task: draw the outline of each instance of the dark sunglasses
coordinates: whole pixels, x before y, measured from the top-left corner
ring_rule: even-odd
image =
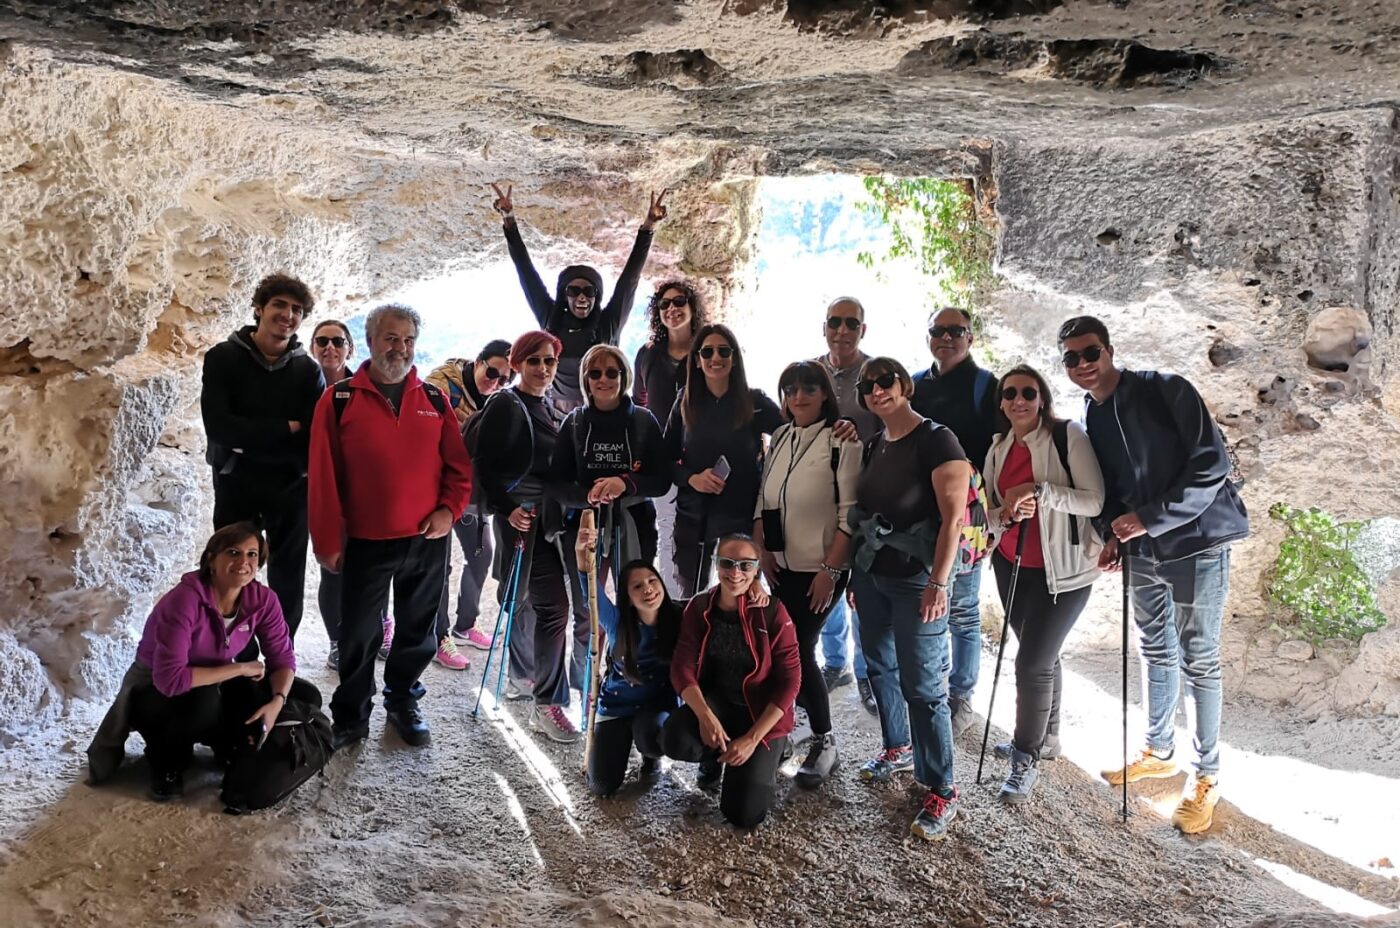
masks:
[[[857,382],[857,389],[860,394],[866,396],[870,395],[877,386],[884,390],[891,390],[898,378],[895,372],[890,371],[871,379],[862,379]]]
[[[551,356],[533,356],[526,358],[525,363],[530,366],[538,366],[542,364],[548,368],[552,368],[557,364],[558,358]]]
[[[690,301],[690,296],[686,294],[670,297],[655,297],[655,305],[658,311],[664,311],[670,307],[678,309],[686,307]]]
[[[596,291],[594,287],[590,286],[566,286],[565,293],[569,299],[573,299],[582,296],[591,300],[596,297]]]
[[[604,377],[611,381],[615,381],[620,378],[621,372],[618,368],[599,369],[595,368],[589,370],[586,375],[589,380],[596,381],[600,380]]]
[[[325,336],[317,335],[313,339],[316,346],[322,348],[333,346],[339,349],[344,348],[348,342],[344,336]]]
[[[856,317],[852,317],[830,316],[826,322],[827,328],[834,331],[840,329],[843,324],[849,331],[858,331],[863,324],[862,320]]]
[[[508,380],[510,376],[510,371],[503,372],[492,366],[485,366],[484,375],[487,380],[491,382]]]
[[[959,325],[953,325],[949,326],[939,325],[929,327],[928,332],[931,338],[940,339],[946,337],[957,339],[965,337],[971,333],[967,326]]]
[[[750,573],[756,571],[759,565],[759,561],[755,559],[737,559],[721,556],[716,559],[717,568],[721,571],[739,571],[745,573]]]
[[[1018,392],[1023,399],[1029,402],[1035,401],[1039,395],[1038,388],[1027,386],[1019,389],[1007,386],[1001,392],[1002,400],[1008,402],[1016,400]]]
[[[1070,369],[1077,367],[1082,363],[1095,363],[1100,359],[1106,349],[1099,345],[1090,345],[1081,351],[1067,350],[1062,357],[1062,363],[1065,368]]]
[[[781,392],[784,397],[792,397],[799,393],[808,396],[812,396],[821,392],[821,387],[815,384],[794,382],[788,384],[783,387]]]
[[[718,346],[708,345],[700,348],[699,353],[700,357],[707,360],[713,358],[717,352],[720,359],[728,359],[733,355],[734,350],[731,346],[725,345]]]

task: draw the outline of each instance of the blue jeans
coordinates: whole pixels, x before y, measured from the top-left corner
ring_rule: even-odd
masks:
[[[949,611],[948,622],[951,634],[951,652],[943,665],[948,676],[950,696],[969,700],[974,690],[979,676],[982,645],[981,637],[980,592],[983,563],[979,562],[964,572],[955,575],[949,589]]]
[[[860,641],[860,629],[858,611],[849,608],[843,595],[831,610],[823,627],[820,639],[825,667],[829,669],[844,669],[848,662],[848,636],[853,629],[854,647],[854,672],[857,679],[866,679],[868,675],[864,656]]]
[[[1139,646],[1145,666],[1144,693],[1148,711],[1147,745],[1161,754],[1174,748],[1174,727],[1183,673],[1188,697],[1188,726],[1193,728],[1198,774],[1216,776],[1220,768],[1218,739],[1222,708],[1220,645],[1224,603],[1228,592],[1230,551],[1227,545],[1188,558],[1164,563],[1145,553],[1131,556],[1131,593],[1134,617],[1139,630]]]
[[[925,572],[906,578],[892,578],[855,570],[851,580],[861,618],[861,640],[880,719],[884,748],[890,749],[913,744],[915,780],[929,789],[950,788],[954,782],[953,745],[945,670],[948,653],[948,617],[921,623],[919,616],[921,596],[928,579]]]

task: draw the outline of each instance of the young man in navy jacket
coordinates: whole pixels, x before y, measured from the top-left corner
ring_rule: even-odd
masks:
[[[1248,514],[1230,479],[1231,464],[1224,441],[1199,393],[1180,375],[1115,368],[1108,331],[1100,320],[1085,315],[1066,321],[1058,334],[1069,379],[1087,391],[1085,425],[1102,468],[1106,487],[1105,509],[1095,524],[1106,543],[1099,566],[1108,571],[1122,568],[1122,555],[1129,555],[1131,597],[1144,664],[1149,727],[1145,749],[1124,768],[1103,772],[1111,784],[1175,775],[1174,722],[1183,672],[1193,711],[1196,772],[1173,816],[1173,824],[1186,834],[1208,830],[1218,798],[1219,731],[1222,708],[1220,637],[1229,577],[1230,543],[1248,536]]]

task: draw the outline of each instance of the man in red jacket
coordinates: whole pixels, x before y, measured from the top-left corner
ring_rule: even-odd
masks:
[[[343,573],[340,683],[330,701],[337,749],[367,737],[374,682],[374,660],[382,638],[381,619],[393,584],[397,624],[384,673],[384,702],[388,720],[410,746],[427,745],[431,733],[416,704],[425,691],[418,679],[436,651],[435,618],[447,563],[447,535],[470,501],[472,466],[446,399],[438,389],[419,380],[412,362],[421,319],[414,310],[394,303],[375,308],[366,319],[365,332],[371,358],[342,386],[327,390],[318,402],[312,424],[309,469],[309,518],[311,539],[317,559],[327,570]]]

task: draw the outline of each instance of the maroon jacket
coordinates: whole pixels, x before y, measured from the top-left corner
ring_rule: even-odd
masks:
[[[782,707],[784,714],[764,739],[765,746],[773,739],[787,735],[795,728],[793,706],[801,684],[801,668],[795,628],[786,611],[775,596],[766,608],[755,607],[746,596],[739,600],[740,623],[755,661],[755,670],[741,683],[751,718],[754,722],[769,704]],[[671,665],[671,682],[678,694],[691,686],[698,686],[711,624],[709,614],[719,594],[716,588],[692,597],[685,608]]]

